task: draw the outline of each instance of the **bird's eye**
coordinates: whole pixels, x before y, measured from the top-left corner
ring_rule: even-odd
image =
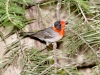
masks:
[[[66,24],[68,24],[67,20],[65,23]]]

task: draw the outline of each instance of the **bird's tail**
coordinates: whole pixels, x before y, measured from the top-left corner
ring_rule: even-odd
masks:
[[[21,36],[25,37],[29,37],[35,34],[34,32],[23,32],[19,33],[20,35]]]

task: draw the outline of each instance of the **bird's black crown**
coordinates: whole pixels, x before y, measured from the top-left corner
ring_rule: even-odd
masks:
[[[61,30],[61,26],[60,21],[56,21],[54,24],[54,27],[58,29],[59,30]]]

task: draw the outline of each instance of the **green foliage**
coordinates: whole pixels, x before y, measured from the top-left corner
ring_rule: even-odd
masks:
[[[96,64],[97,65],[93,67],[91,73],[93,75],[99,75],[100,65],[100,24],[100,5],[97,3],[99,2],[94,0],[92,3],[90,0],[62,0],[61,4],[62,6],[60,13],[61,14],[67,10],[68,12],[65,14],[69,15],[65,18],[69,23],[66,29],[65,29],[67,33],[65,34],[68,35],[64,37],[61,41],[65,42],[64,43],[63,49],[57,51],[60,51],[65,54],[66,54],[66,56],[62,56],[62,58],[66,58],[66,59],[71,61],[76,64],[72,66],[70,61],[69,63],[67,62],[69,61],[65,62],[69,64],[63,66],[65,69],[57,67],[57,74],[55,75],[69,75],[68,71],[69,72],[73,75],[82,75],[77,68],[77,66],[75,65],[83,65],[83,63],[87,64],[91,64],[92,62]],[[26,48],[24,44],[22,46],[19,37],[17,40],[8,45],[6,45],[6,50],[4,54],[4,55],[9,54],[9,56],[5,61],[3,64],[3,68],[6,69],[7,67],[16,63],[18,63],[17,61],[20,56],[21,58],[20,63],[22,68],[21,75],[38,75],[41,73],[39,72],[44,72],[44,75],[54,75],[54,67],[52,67],[52,66],[54,62],[52,52],[51,50],[46,52],[41,52],[37,49],[33,48]],[[54,8],[47,14],[42,17],[42,19],[43,19],[47,18],[51,20],[51,19],[47,17],[53,12],[55,12],[56,8],[57,0],[51,0],[41,3],[36,4],[30,0],[1,0],[0,3],[0,27],[4,27],[6,29],[8,26],[12,31],[6,36],[4,36],[2,31],[1,33],[0,31],[0,37],[3,39],[0,41],[4,41],[6,43],[5,41],[8,37],[15,33],[17,34],[17,38],[18,36],[18,29],[21,29],[26,26],[27,23],[31,23],[29,22],[33,20],[26,20],[24,16],[25,14],[25,6],[27,6],[27,4],[32,5],[38,5],[40,10],[40,7],[54,6]],[[82,63],[78,63],[78,62],[74,56],[76,56],[80,55],[83,54],[84,56],[84,62]],[[59,53],[58,58],[59,60],[60,55]],[[67,69],[67,73],[66,71]]]
[[[6,0],[1,0],[0,3],[0,7],[1,9],[0,14],[1,18],[0,19],[0,24],[1,22],[0,26],[6,26],[6,27],[10,25],[14,27],[17,27],[19,29],[25,26],[25,22],[22,21],[25,21],[25,16],[24,18],[25,10],[24,3],[23,0],[19,0],[21,1],[19,2],[18,3],[13,1],[13,0],[12,1]],[[22,5],[23,5],[24,6],[19,6]],[[23,3],[23,4],[22,4],[22,3]]]
[[[76,0],[74,1],[78,4],[75,5],[79,4],[82,8],[83,10],[87,12],[89,9],[89,7],[85,1],[81,0]]]

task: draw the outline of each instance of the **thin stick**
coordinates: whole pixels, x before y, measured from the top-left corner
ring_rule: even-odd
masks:
[[[57,20],[60,20],[60,14],[61,2],[63,0],[58,0],[57,7],[56,8],[56,12]]]
[[[57,54],[56,55],[57,51],[56,50],[57,46],[56,42],[55,42],[51,44],[53,44],[53,51],[54,63],[54,67],[55,67],[54,71],[55,75],[56,75],[57,71],[57,64],[58,66],[57,61],[57,56],[56,58]],[[56,12],[57,20],[60,20],[60,12],[61,4],[61,0],[58,0],[57,7],[56,8]]]
[[[85,22],[89,22],[88,21],[80,5],[78,4],[80,10],[85,20]]]
[[[53,46],[53,51],[54,63],[55,70],[54,71],[56,75],[57,71],[57,64],[58,66],[57,61],[57,56],[56,58],[57,54],[55,53],[57,53],[56,49],[57,45],[55,41],[53,44],[52,42]]]

